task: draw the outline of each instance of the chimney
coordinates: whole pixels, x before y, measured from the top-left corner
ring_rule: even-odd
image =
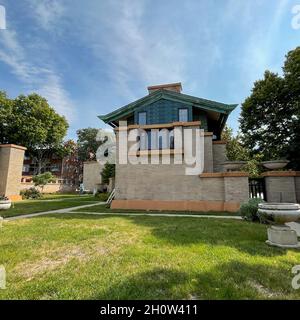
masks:
[[[150,95],[152,93],[155,91],[160,90],[167,90],[176,92],[181,93],[182,89],[182,86],[180,82],[178,83],[165,84],[159,85],[150,86],[147,88]]]

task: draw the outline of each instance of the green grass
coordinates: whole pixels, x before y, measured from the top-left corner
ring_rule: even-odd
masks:
[[[18,202],[13,203],[12,209],[4,210],[0,210],[0,216],[4,217],[9,217],[27,214],[60,209],[78,206],[86,204],[89,204],[90,201],[98,201],[92,196],[77,196],[73,195],[74,198],[70,199],[66,198],[57,198],[52,201],[52,199],[46,198],[39,200],[26,200]]]
[[[266,236],[266,226],[243,221],[197,218],[150,217],[144,216],[98,216],[70,213],[70,214],[46,216],[5,222],[0,235],[0,264],[5,266],[7,274],[7,289],[0,291],[0,299],[300,299],[300,290],[295,290],[291,287],[292,267],[300,262],[300,252],[270,247],[265,244]]]
[[[108,213],[149,213],[153,213],[176,214],[207,215],[211,215],[226,216],[230,215],[231,216],[240,216],[239,212],[219,212],[212,211],[206,212],[200,211],[202,212],[190,211],[151,211],[153,210],[147,211],[143,210],[121,209],[111,209],[104,204],[99,204],[101,205],[94,206],[90,208],[89,208],[74,210],[76,213],[76,211],[83,212],[81,211],[87,212]]]

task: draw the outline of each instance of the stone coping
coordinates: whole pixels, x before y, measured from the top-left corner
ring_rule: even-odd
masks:
[[[207,173],[203,173],[198,176],[201,178],[215,178],[232,177],[247,177],[250,175],[246,172],[238,171],[235,171],[231,172],[223,172]]]
[[[128,152],[128,155],[131,156],[143,156],[160,155],[166,155],[183,154],[184,152],[183,150],[179,149],[154,149],[152,150],[146,150],[134,151]]]
[[[296,177],[294,176],[300,177],[300,171],[268,171],[261,174],[262,177]]]
[[[124,130],[124,131],[128,130],[137,129],[156,129],[171,128],[181,126],[186,127],[195,126],[199,126],[201,125],[201,121],[194,121],[190,122],[176,122],[160,124],[139,125],[129,125],[126,127],[118,127],[113,130],[117,131],[121,131]],[[210,133],[210,135],[214,135],[213,134],[212,132],[207,132],[205,133]]]
[[[17,149],[24,150],[24,151],[28,149],[25,147],[13,144],[0,144],[0,148],[12,148]]]
[[[213,144],[225,144],[226,146],[227,142],[228,141],[222,140],[217,140],[213,141]]]

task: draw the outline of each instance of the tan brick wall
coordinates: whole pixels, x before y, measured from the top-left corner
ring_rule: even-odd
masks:
[[[99,188],[99,184],[101,184],[102,180],[101,173],[103,169],[104,166],[95,161],[84,162],[83,173],[83,182],[85,189],[92,191],[95,189],[93,188]]]
[[[22,168],[23,164],[24,154],[25,148],[13,145],[0,145],[0,194],[3,194],[7,196],[15,196],[19,194],[21,187]]]
[[[265,178],[265,182],[267,197],[267,201],[270,202],[290,202],[295,203],[296,201],[295,178],[296,177],[290,176],[266,176]]]
[[[249,198],[249,192],[248,177],[224,177],[224,183],[225,201],[228,202],[233,201],[243,203],[241,202],[246,202]]]
[[[214,143],[213,146],[213,172],[222,172],[224,171],[222,162],[223,163],[227,160],[226,153],[226,144],[218,144]]]
[[[43,189],[43,193],[55,193],[60,192],[64,193],[69,192],[75,192],[76,189],[77,188],[69,185],[57,183],[50,183],[46,185],[45,185]],[[36,188],[33,183],[27,182],[22,182],[21,185],[21,190],[29,189],[30,188],[34,187]],[[39,189],[40,191],[42,190],[40,189]]]
[[[150,157],[141,155],[139,159],[148,159],[148,164],[133,164],[120,165],[117,160],[116,171],[116,200],[130,200],[131,205],[133,200],[178,201],[183,203],[196,200],[198,208],[201,201],[214,203],[218,203],[219,207],[224,208],[223,202],[234,203],[234,209],[241,202],[248,201],[248,177],[243,176],[239,177],[226,178],[221,175],[213,177],[212,176],[202,177],[198,175],[185,175],[186,164],[173,164],[175,156],[171,155],[170,164],[150,164]],[[225,161],[225,144],[213,144],[212,135],[205,135],[204,146],[204,172],[209,174],[214,172],[214,166],[221,172],[221,167],[220,163]],[[216,152],[216,159],[214,163],[215,154]]]

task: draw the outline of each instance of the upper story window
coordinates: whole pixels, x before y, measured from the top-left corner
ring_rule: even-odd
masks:
[[[139,112],[138,115],[138,124],[141,125],[146,125],[147,123],[147,116],[146,112]]]
[[[186,108],[182,108],[178,110],[178,121],[181,122],[188,122],[188,109]]]

